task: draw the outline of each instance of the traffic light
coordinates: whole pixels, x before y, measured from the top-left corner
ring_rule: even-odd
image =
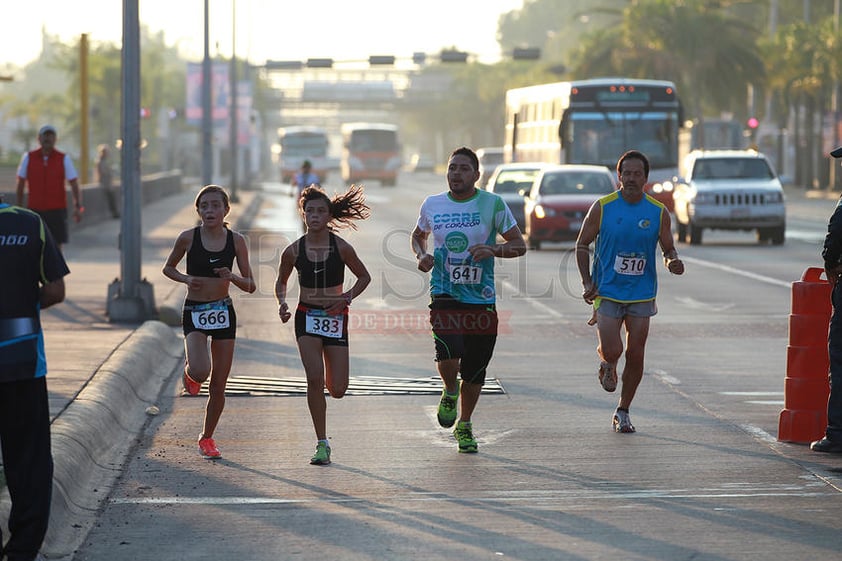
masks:
[[[140,110],[140,115],[141,119],[143,119],[151,117],[151,111],[149,108],[143,107]]]
[[[747,120],[747,124],[748,128],[754,130],[758,128],[759,124],[759,120],[755,117],[751,117]]]
[[[396,57],[394,56],[379,55],[369,56],[369,65],[373,66],[376,65],[394,65]]]
[[[265,68],[269,70],[300,70],[303,66],[302,61],[296,60],[283,60],[279,61],[271,60],[267,60],[265,64]]]
[[[306,64],[308,68],[331,68],[333,64],[333,59],[329,58],[308,58]]]
[[[464,63],[467,61],[468,53],[463,51],[453,50],[442,50],[440,54],[440,58],[441,62],[445,62]]]
[[[519,47],[513,49],[512,56],[514,60],[536,60],[540,58],[541,52],[539,48],[533,47]]]

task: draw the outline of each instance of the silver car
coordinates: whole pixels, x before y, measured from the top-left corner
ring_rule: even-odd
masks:
[[[496,167],[504,162],[504,151],[502,147],[485,147],[477,149],[476,153],[479,163],[480,177],[477,186],[482,189],[486,189],[488,182]]]
[[[784,194],[781,182],[764,155],[753,150],[698,150],[690,153],[683,163],[683,178],[675,185],[673,194],[677,233],[679,241],[689,240],[689,244],[701,244],[703,229],[740,230],[756,230],[758,242],[779,245],[784,244],[786,219]]]
[[[513,214],[521,231],[525,229],[524,198],[528,195],[534,180],[545,166],[550,168],[551,164],[520,162],[498,165],[486,184],[486,190],[500,195],[509,207]]]

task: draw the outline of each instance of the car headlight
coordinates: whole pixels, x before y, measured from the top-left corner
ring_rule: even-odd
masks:
[[[542,219],[547,217],[551,217],[556,215],[556,211],[551,208],[545,207],[539,204],[534,207],[534,213],[537,218]]]
[[[784,201],[783,192],[773,192],[771,193],[766,193],[764,196],[764,201],[767,203],[783,203]]]

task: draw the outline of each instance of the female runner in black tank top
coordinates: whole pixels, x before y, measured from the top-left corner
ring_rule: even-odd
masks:
[[[362,187],[352,185],[345,193],[330,199],[321,188],[310,186],[303,191],[299,200],[299,210],[304,218],[306,229],[304,236],[287,246],[282,253],[275,289],[281,321],[286,324],[292,316],[287,300],[287,283],[294,268],[299,270],[299,300],[295,313],[295,335],[307,380],[307,401],[317,438],[316,452],[309,462],[315,465],[330,464],[330,448],[326,434],[326,399],[324,393],[325,386],[333,398],[342,398],[347,390],[349,378],[348,319],[348,305],[370,284],[370,275],[352,246],[346,241],[333,233],[333,228],[356,227],[353,221],[369,217],[369,208],[365,205]],[[357,279],[348,291],[344,291],[344,270],[346,266]]]
[[[210,378],[204,421],[198,444],[200,453],[207,458],[217,458],[221,456],[213,437],[225,404],[225,388],[233,359],[236,330],[236,316],[228,291],[230,283],[249,294],[257,290],[249,263],[247,243],[242,235],[227,228],[225,217],[230,210],[228,195],[222,187],[209,184],[201,190],[196,199],[196,208],[202,223],[199,227],[183,231],[178,237],[163,269],[164,276],[187,285],[187,294],[183,312],[186,358],[183,380],[185,391],[188,395],[197,395],[203,382]],[[176,268],[187,254],[187,273],[182,273]],[[235,274],[232,269],[234,259],[240,274]],[[208,336],[212,339],[209,356],[207,342]]]

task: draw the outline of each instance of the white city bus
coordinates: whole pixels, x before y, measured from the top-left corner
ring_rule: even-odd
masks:
[[[506,97],[505,162],[536,162],[604,165],[613,170],[619,157],[630,148],[642,151],[650,161],[649,192],[672,209],[672,193],[662,189],[678,173],[679,151],[679,134],[684,122],[683,111],[673,83],[665,81],[624,78],[599,78],[539,85],[507,90]]]
[[[328,135],[325,129],[313,126],[287,126],[278,129],[278,151],[277,156],[282,182],[286,183],[290,182],[294,174],[300,171],[302,165],[305,160],[310,161],[312,167],[311,172],[317,174],[321,184],[325,183],[328,171]]]

